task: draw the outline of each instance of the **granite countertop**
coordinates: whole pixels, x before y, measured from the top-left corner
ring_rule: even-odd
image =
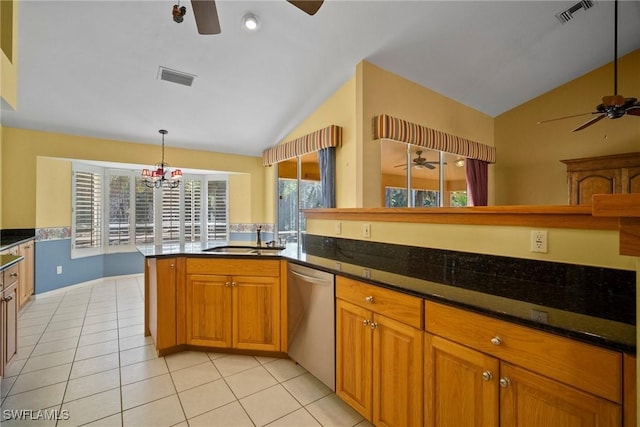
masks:
[[[353,260],[350,254],[323,253],[316,248],[311,250],[311,244],[307,251],[296,244],[288,244],[286,248],[277,255],[252,255],[256,257],[281,257],[291,261],[333,273],[418,296],[423,298],[445,303],[526,326],[572,338],[603,347],[636,354],[636,335],[635,318],[633,323],[571,311],[558,307],[558,301],[548,305],[540,301],[533,302],[518,299],[517,292],[501,295],[490,286],[485,289],[476,289],[448,284],[387,270],[384,265],[374,264],[378,269]],[[200,257],[244,257],[248,255],[226,254],[204,251],[208,248],[227,245],[224,241],[219,244],[206,244],[194,243],[139,246],[138,250],[146,257],[158,257],[182,255]],[[542,311],[548,316],[545,324],[531,319],[531,309]],[[501,290],[506,285],[499,283],[495,288]]]

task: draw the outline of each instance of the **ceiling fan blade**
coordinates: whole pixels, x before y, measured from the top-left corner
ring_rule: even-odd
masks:
[[[207,35],[214,34],[220,34],[221,30],[219,22],[215,0],[192,0],[191,2],[197,28],[199,34]]]
[[[594,124],[602,119],[606,117],[606,114],[601,114],[601,115],[591,119],[572,131],[573,132],[575,132],[586,128]]]
[[[313,15],[319,10],[323,3],[323,0],[286,0],[290,3],[299,9],[303,11],[309,15]]]
[[[640,104],[637,104],[631,107],[626,110],[626,114],[634,115],[636,116],[640,116]]]
[[[589,113],[584,113],[573,115],[567,116],[551,119],[536,122],[538,123],[536,124],[542,124],[550,122],[562,120],[570,118],[578,117],[591,114],[600,114],[600,112],[587,112]]]

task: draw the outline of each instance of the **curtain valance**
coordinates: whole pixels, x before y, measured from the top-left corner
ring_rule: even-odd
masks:
[[[495,147],[473,141],[420,125],[387,115],[380,115],[373,118],[373,135],[374,139],[388,139],[403,142],[420,146],[430,149],[437,150],[470,158],[485,161],[491,163],[495,163],[496,153]]]
[[[342,128],[335,125],[331,125],[327,127],[298,138],[293,140],[282,143],[264,150],[263,155],[263,165],[267,166],[302,155],[318,151],[324,148],[341,146],[342,140]]]

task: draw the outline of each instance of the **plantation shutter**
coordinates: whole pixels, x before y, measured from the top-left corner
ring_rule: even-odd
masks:
[[[207,228],[208,240],[228,240],[228,222],[227,199],[227,180],[208,180],[207,185],[208,198],[207,203]]]
[[[135,244],[141,244],[154,243],[155,230],[154,223],[155,219],[154,210],[154,189],[146,186],[142,177],[135,177]]]
[[[74,195],[74,207],[73,217],[74,223],[73,248],[77,249],[100,248],[102,244],[102,175],[98,173],[76,170],[73,175]]]
[[[131,178],[127,175],[109,175],[108,178],[109,191],[108,196],[108,219],[107,223],[108,231],[108,246],[114,246],[127,245],[131,243],[131,228],[130,219],[131,197]]]
[[[180,187],[172,189],[162,188],[162,242],[179,242],[180,234]]]
[[[184,191],[184,203],[185,213],[184,228],[185,242],[197,242],[201,241],[202,199],[202,179],[183,179]]]

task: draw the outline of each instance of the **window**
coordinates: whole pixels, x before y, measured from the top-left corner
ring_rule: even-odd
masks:
[[[381,141],[381,165],[383,201],[385,207],[428,207],[451,206],[466,206],[466,184],[465,159],[459,156],[413,145],[391,141]]]
[[[108,252],[135,251],[135,245],[146,244],[174,243],[228,240],[228,182],[226,176],[185,175],[180,186],[174,189],[163,188],[159,189],[147,187],[137,171],[127,170],[104,169],[74,162],[73,185],[72,257],[90,256]],[[108,237],[103,242],[102,236]]]
[[[102,246],[102,174],[100,170],[95,168],[86,167],[77,169],[73,173],[72,193],[73,195],[74,205],[72,209],[72,248],[84,250],[87,255],[91,255],[99,253]]]

